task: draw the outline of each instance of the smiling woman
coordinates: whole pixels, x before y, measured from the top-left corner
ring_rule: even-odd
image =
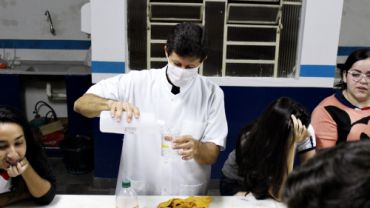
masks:
[[[19,125],[11,123],[5,123],[0,125],[0,137],[1,135],[0,144],[0,157],[1,161],[0,168],[3,169],[8,169],[12,173],[17,171],[16,167],[19,165],[21,166],[20,170],[22,171],[26,166],[26,162],[21,159],[24,158],[26,150],[26,145],[22,129]]]
[[[28,198],[32,198],[37,204],[49,204],[53,199],[55,195],[55,179],[48,164],[46,156],[41,147],[34,139],[27,121],[24,116],[14,109],[6,106],[0,106],[0,192],[0,207]]]

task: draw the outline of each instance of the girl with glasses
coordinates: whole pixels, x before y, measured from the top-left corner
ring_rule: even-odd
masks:
[[[317,148],[327,148],[343,142],[350,141],[369,139],[370,133],[370,126],[369,122],[370,118],[370,50],[363,49],[352,52],[347,59],[344,65],[340,70],[341,76],[341,80],[337,85],[340,89],[334,94],[324,99],[314,110],[312,116],[312,124],[316,132]]]

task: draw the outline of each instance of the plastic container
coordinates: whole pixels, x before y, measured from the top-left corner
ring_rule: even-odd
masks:
[[[112,118],[110,111],[102,111],[100,115],[100,131],[103,132],[107,133],[128,134],[135,134],[139,131],[144,131],[147,133],[152,133],[159,132],[161,127],[158,121],[153,113],[145,113],[141,112],[139,118],[137,119],[133,117],[130,123],[127,122],[127,116],[126,112],[123,112],[122,115],[121,119],[119,122]]]
[[[139,206],[137,195],[133,188],[132,189],[131,184],[129,180],[126,179],[122,181],[122,186],[120,190],[116,196],[116,208],[138,208]]]
[[[161,154],[163,158],[168,160],[172,160],[176,159],[180,157],[177,153],[173,148],[174,145],[173,140],[180,134],[177,132],[172,130],[172,131],[165,128],[164,122],[160,121],[161,130],[162,136],[161,150]],[[168,139],[172,139],[172,140],[168,140]]]

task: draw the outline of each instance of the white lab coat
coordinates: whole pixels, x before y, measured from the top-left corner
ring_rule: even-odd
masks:
[[[154,113],[157,119],[164,121],[167,128],[176,130],[180,135],[191,134],[194,139],[211,142],[221,147],[221,151],[225,148],[227,132],[227,125],[224,106],[224,98],[222,90],[216,85],[202,76],[198,76],[189,84],[183,88],[179,94],[175,95],[170,92],[171,86],[168,82],[165,73],[165,68],[140,71],[133,71],[104,80],[91,87],[87,92],[106,98],[130,102],[139,108],[140,112]],[[178,157],[170,161],[161,157],[161,133],[148,133],[142,131],[134,135],[125,135],[124,140],[116,192],[120,186],[122,178],[130,178],[133,188],[141,195],[179,195],[206,194],[211,169],[210,165],[200,165],[194,160],[185,161]]]

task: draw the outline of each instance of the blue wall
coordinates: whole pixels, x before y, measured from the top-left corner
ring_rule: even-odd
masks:
[[[308,112],[311,112],[318,103],[324,98],[332,94],[334,89],[324,88],[308,88],[274,87],[222,87],[225,95],[225,105],[229,131],[226,150],[221,153],[217,163],[213,165],[212,174],[212,178],[219,178],[222,166],[228,155],[235,147],[236,138],[241,128],[249,122],[257,118],[272,101],[282,96],[288,96],[303,104],[306,108]]]
[[[226,150],[222,152],[217,162],[212,169],[212,178],[218,178],[223,164],[226,159],[228,154],[235,146],[235,139],[240,130],[245,124],[258,116],[272,100],[276,99],[281,96],[288,96],[303,104],[309,112],[325,97],[333,93],[333,89],[323,88],[306,88],[264,87],[222,87],[225,95],[225,105],[229,131]],[[99,119],[94,119],[94,124],[93,129],[94,133],[95,159],[95,177],[112,178],[117,177],[122,144],[121,135],[113,134],[104,134],[99,131]]]
[[[19,75],[7,74],[0,74],[0,89],[1,93],[0,100],[0,105],[9,105],[15,107],[20,110],[22,111],[24,110],[24,106],[22,104],[24,99],[22,96],[22,92],[23,90],[21,78]]]

